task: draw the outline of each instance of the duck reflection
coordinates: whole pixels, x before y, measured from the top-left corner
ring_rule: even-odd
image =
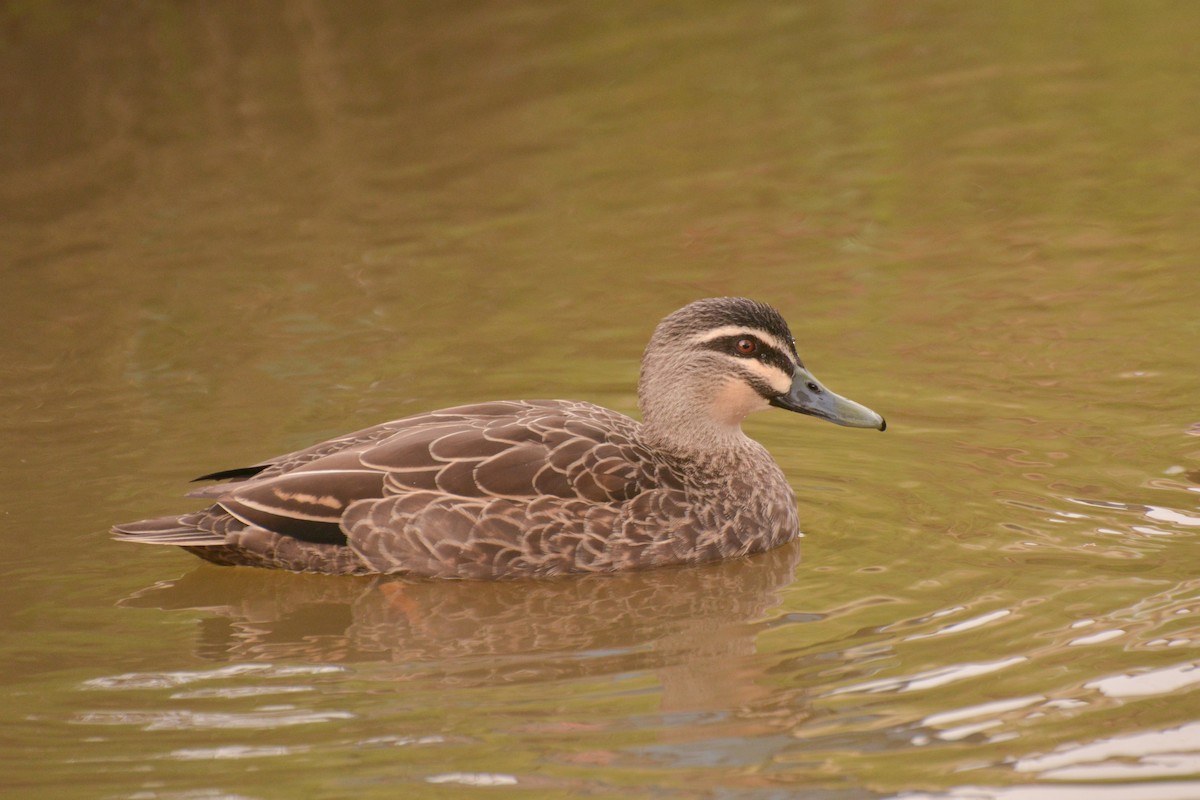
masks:
[[[801,554],[796,542],[761,555],[704,566],[556,580],[496,582],[461,582],[335,577],[201,566],[177,580],[156,584],[121,601],[121,606],[203,612],[196,649],[199,656],[212,661],[304,660],[325,663],[389,661],[423,672],[454,676],[455,683],[536,680],[686,664],[699,668],[703,662],[754,653],[754,639],[768,611],[780,603],[779,591],[791,583]]]

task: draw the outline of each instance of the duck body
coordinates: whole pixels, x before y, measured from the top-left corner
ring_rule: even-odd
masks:
[[[339,574],[391,573],[434,578],[498,579],[626,570],[664,565],[699,563],[764,551],[795,538],[799,532],[795,495],[766,449],[741,433],[741,418],[760,407],[799,405],[815,385],[818,399],[835,398],[834,410],[790,408],[854,426],[883,428],[883,418],[818,386],[801,365],[785,323],[771,307],[738,298],[718,298],[689,305],[661,322],[645,354],[639,390],[644,422],[587,402],[554,400],[488,402],[423,413],[352,433],[249,467],[203,476],[228,482],[207,486],[189,495],[214,502],[201,511],[115,526],[114,535],[126,541],[177,545],[213,563]]]

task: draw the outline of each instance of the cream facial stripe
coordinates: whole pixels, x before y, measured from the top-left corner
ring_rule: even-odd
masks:
[[[791,377],[781,372],[777,366],[756,360],[746,359],[741,362],[742,367],[755,375],[769,386],[775,394],[784,394],[790,390],[792,382]]]

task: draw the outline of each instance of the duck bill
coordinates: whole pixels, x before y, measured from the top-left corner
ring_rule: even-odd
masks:
[[[814,416],[843,426],[876,429],[882,431],[886,430],[886,422],[881,415],[858,403],[829,391],[804,368],[798,366],[793,373],[793,384],[787,393],[777,396],[770,401],[771,405],[799,413]]]

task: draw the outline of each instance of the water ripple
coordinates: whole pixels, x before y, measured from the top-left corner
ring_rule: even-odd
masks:
[[[95,678],[83,681],[80,688],[108,690],[133,690],[170,688],[199,682],[229,679],[253,674],[268,678],[280,678],[304,675],[321,675],[347,672],[346,668],[331,665],[293,666],[278,666],[267,663],[243,663],[229,665],[210,670],[150,672],[135,672]]]
[[[1062,747],[1047,755],[1035,755],[1018,759],[1013,767],[1018,772],[1036,772],[1051,780],[1105,780],[1137,778],[1141,779],[1190,775],[1200,772],[1200,723],[1191,723],[1176,728],[1117,736],[1085,744]]]
[[[426,778],[427,783],[442,784],[451,784],[476,787],[511,786],[516,785],[518,780],[515,776],[497,773],[468,773],[457,772],[453,773],[444,773],[430,776]]]
[[[267,708],[248,713],[197,712],[186,710],[156,711],[94,711],[78,713],[71,720],[74,724],[89,725],[126,725],[139,727],[144,730],[268,729],[352,719],[357,716],[349,712],[339,711],[318,712],[298,711],[291,707]]]
[[[203,748],[186,748],[173,751],[165,757],[172,759],[185,761],[208,760],[229,760],[292,755],[297,753],[309,751],[309,747],[265,746],[230,745],[221,747]]]
[[[904,677],[892,678],[866,682],[833,690],[830,695],[858,693],[874,693],[916,691],[932,688],[998,671],[1028,661],[1027,657],[1017,656],[988,662],[964,663],[927,671]]]
[[[1173,693],[1200,681],[1200,662],[1187,662],[1169,667],[1131,674],[1125,674],[1104,678],[1085,684],[1085,687],[1096,689],[1110,698],[1128,698]]]

